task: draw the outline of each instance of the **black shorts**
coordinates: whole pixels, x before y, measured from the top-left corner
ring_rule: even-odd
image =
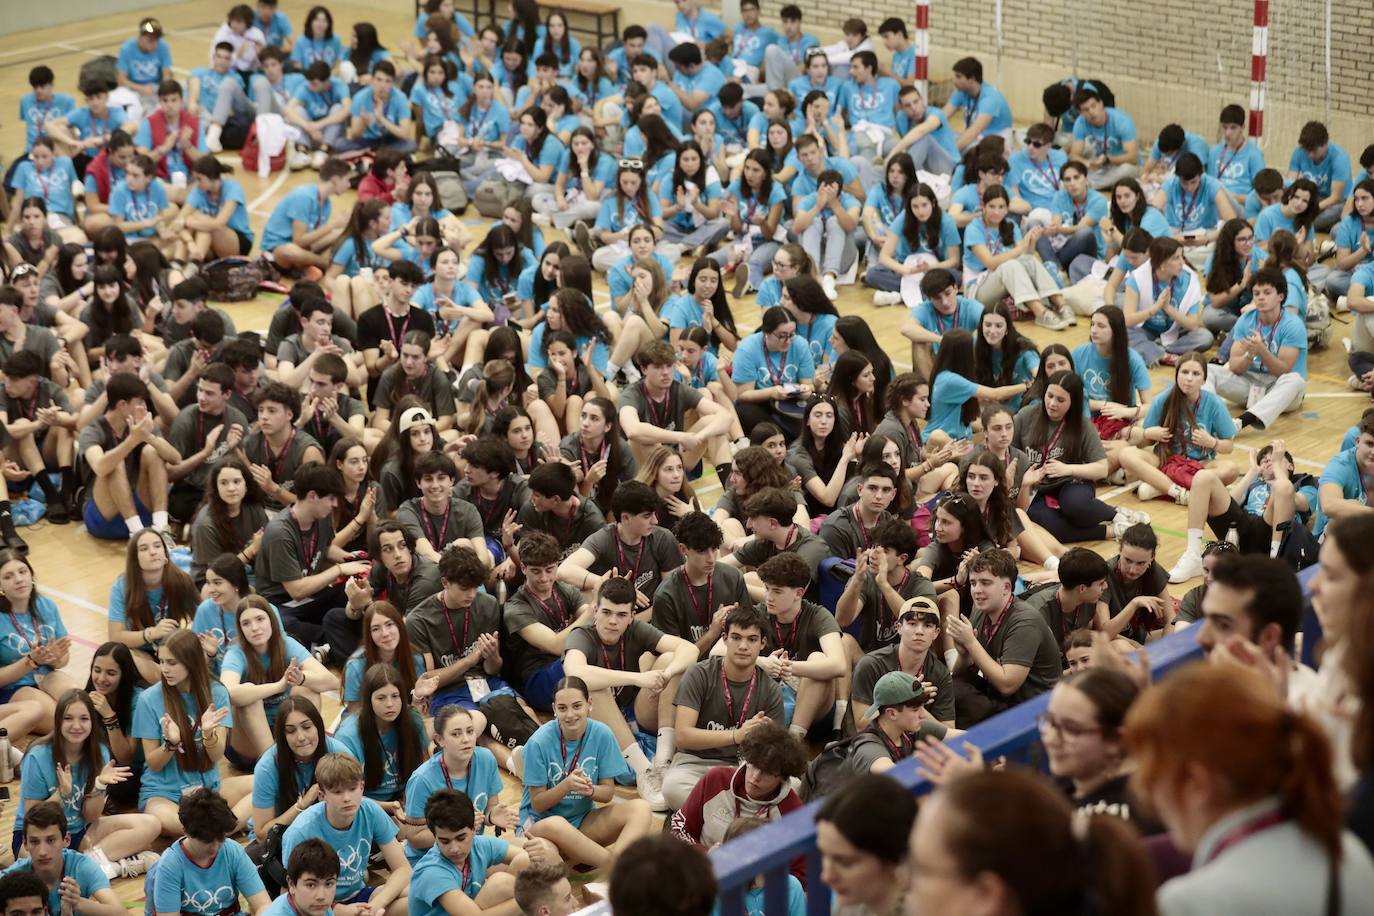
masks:
[[[253,247],[253,239],[244,233],[237,230],[234,230],[239,242],[239,256],[247,256]]]

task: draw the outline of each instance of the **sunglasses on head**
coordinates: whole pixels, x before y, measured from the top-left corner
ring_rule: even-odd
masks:
[[[1038,141],[1032,140],[1027,142],[1027,146],[1038,149],[1047,146],[1047,142],[1043,141]]]
[[[627,159],[618,160],[618,167],[624,169],[629,169],[642,171],[645,167],[642,159]]]

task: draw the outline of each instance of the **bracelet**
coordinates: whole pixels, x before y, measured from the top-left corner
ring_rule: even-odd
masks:
[[[118,717],[111,717],[111,718],[101,720],[108,730],[118,730],[120,727],[120,723]]]
[[[183,753],[184,751],[184,746],[181,742],[171,743],[164,735],[162,742],[162,748],[170,754]]]

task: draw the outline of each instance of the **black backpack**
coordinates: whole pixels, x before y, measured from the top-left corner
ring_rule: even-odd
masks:
[[[800,780],[798,795],[805,803],[829,795],[849,780],[852,775],[849,762],[853,752],[861,743],[879,742],[883,740],[870,727],[856,734],[829,743],[810,763]]]

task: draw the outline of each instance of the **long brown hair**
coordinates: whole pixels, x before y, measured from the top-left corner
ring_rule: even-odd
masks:
[[[200,601],[200,596],[193,579],[174,564],[160,532],[154,529],[144,529],[131,537],[126,548],[125,585],[125,615],[126,627],[131,630],[153,627],[160,619],[171,619],[184,624],[189,624]],[[149,594],[138,559],[138,545],[147,537],[156,537],[168,558],[162,572],[162,595],[165,613],[161,610],[155,615],[149,601]]]
[[[107,733],[101,716],[95,708],[90,695],[86,690],[69,689],[56,703],[51,734],[37,743],[50,742],[53,767],[64,765],[73,768],[82,763],[86,768],[84,793],[92,792],[94,780],[104,767],[104,758],[100,750],[107,745]],[[76,759],[67,759],[61,732],[64,715],[69,707],[77,703],[84,704],[91,719],[91,734],[87,737]]]
[[[266,684],[281,679],[287,668],[285,641],[279,621],[270,603],[258,595],[249,595],[240,600],[236,613],[236,630],[238,643],[245,656],[246,664],[245,683]],[[271,630],[267,649],[268,663],[265,670],[257,650],[250,645],[239,622],[243,614],[250,609],[262,610],[267,614]]]
[[[1275,794],[1280,799],[1279,812],[1320,844],[1333,862],[1339,862],[1344,815],[1342,799],[1333,774],[1333,756],[1329,741],[1319,725],[1306,715],[1291,712],[1273,685],[1252,671],[1197,662],[1182,668],[1141,695],[1125,718],[1125,737],[1128,750],[1139,766],[1135,777],[1145,797],[1160,787],[1179,782],[1189,765],[1205,767],[1229,789],[1229,802],[1244,805]]]
[[[496,398],[499,392],[505,391],[507,399],[513,395],[516,373],[510,360],[496,359],[483,364],[482,379],[477,385],[472,402],[471,411],[464,432],[474,434],[482,432],[489,418],[501,406],[505,406]]]
[[[182,749],[175,754],[179,767],[185,772],[204,772],[212,766],[208,756],[194,737],[201,716],[214,705],[210,673],[206,657],[197,634],[183,627],[170,635],[162,644],[161,649],[169,652],[188,671],[184,685],[192,697],[195,710],[195,721],[189,719],[178,690],[167,684],[165,678],[159,678],[165,714],[170,715],[180,734]]]
[[[263,501],[261,489],[245,463],[235,455],[229,455],[217,462],[212,469],[207,482],[203,501],[221,548],[226,552],[238,553],[247,544],[236,534],[227,506],[218,494],[218,477],[224,469],[236,469],[242,474],[245,484],[245,490],[240,509],[241,513],[251,504],[261,505]]]
[[[284,697],[278,709],[273,729],[273,735],[276,752],[276,768],[278,776],[278,788],[275,811],[278,815],[299,799],[300,793],[297,784],[297,759],[286,738],[286,722],[291,713],[298,712],[306,716],[313,724],[317,732],[318,744],[309,762],[311,774],[306,783],[313,782],[314,767],[328,751],[326,730],[319,710],[312,701],[299,694],[290,694]]]
[[[656,488],[658,474],[669,458],[680,457],[678,452],[660,444],[653,447],[640,467],[635,479],[647,485],[652,489]],[[700,508],[697,498],[687,478],[686,468],[684,464],[683,484],[677,493],[671,494],[694,508]]]
[[[397,626],[399,639],[394,658],[390,664],[400,676],[403,698],[408,698],[412,692],[419,673],[415,671],[414,658],[404,617],[394,605],[386,601],[372,601],[363,614],[361,649],[366,670],[378,664],[388,664],[381,658],[381,651],[371,639],[371,625],[375,617],[382,616],[392,620]]]
[[[1005,770],[981,770],[959,777],[937,792],[938,804],[946,810],[945,842],[959,872],[968,879],[986,873],[997,876],[1023,916],[1056,916],[1067,913],[1110,913],[1114,916],[1152,916],[1156,914],[1154,868],[1135,830],[1123,818],[1095,814],[1078,821],[1066,795],[1040,776],[1027,770],[1014,768]]]
[[[413,773],[425,758],[425,742],[415,714],[406,704],[411,694],[402,682],[398,670],[384,663],[372,665],[366,669],[362,681],[358,731],[363,749],[364,781],[365,789],[376,789],[384,778],[383,748],[379,722],[372,703],[373,694],[385,686],[394,685],[400,690],[403,706],[392,727],[397,731],[397,772],[402,788],[408,775]]]
[[[1170,440],[1155,443],[1154,450],[1161,462],[1166,461],[1175,451],[1186,456],[1189,443],[1181,440],[1181,434],[1185,426],[1190,429],[1199,425],[1195,407],[1178,387],[1178,374],[1182,367],[1189,363],[1195,363],[1202,368],[1204,381],[1206,379],[1208,363],[1206,355],[1195,351],[1181,356],[1175,366],[1175,375],[1174,384],[1167,395],[1161,418],[1161,426],[1174,435]]]

